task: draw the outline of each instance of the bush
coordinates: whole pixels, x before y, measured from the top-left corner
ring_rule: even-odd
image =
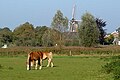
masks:
[[[120,80],[120,56],[117,56],[110,58],[110,62],[105,64],[103,67],[103,70],[108,74],[113,73],[113,76],[114,80]]]

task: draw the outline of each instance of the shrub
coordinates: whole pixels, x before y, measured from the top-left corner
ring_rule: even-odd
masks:
[[[108,74],[113,73],[113,76],[114,80],[120,80],[120,56],[117,56],[110,58],[110,62],[105,64],[103,67],[103,70]]]

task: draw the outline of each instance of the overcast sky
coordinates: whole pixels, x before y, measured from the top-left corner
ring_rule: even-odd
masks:
[[[11,29],[12,30],[14,29],[21,24],[26,23],[24,22],[29,22],[35,26],[41,26],[43,25],[50,26],[52,19],[55,14],[57,10],[61,10],[64,15],[65,16],[69,18],[67,19],[71,19],[72,15],[72,10],[74,3],[76,6],[76,13],[75,18],[77,19],[81,19],[81,17],[86,11],[89,12],[96,17],[101,18],[105,21],[107,21],[107,26],[104,28],[106,28],[108,33],[111,32],[115,31],[119,26],[120,28],[120,0],[0,0],[0,28],[7,27]]]

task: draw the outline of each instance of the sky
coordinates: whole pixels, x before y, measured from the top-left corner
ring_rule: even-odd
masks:
[[[26,22],[28,22],[34,25],[35,26],[44,26],[44,25],[49,27],[51,24],[53,18],[57,10],[61,10],[64,16],[68,17],[69,21],[72,17],[72,13],[73,5],[76,5],[75,14],[75,19],[80,20],[82,15],[87,12],[91,13],[94,17],[100,18],[104,20],[102,21],[106,21],[107,25],[106,25],[105,29],[107,29],[106,33],[110,33],[114,31],[118,28],[120,27],[120,0],[0,0],[0,28],[8,27],[9,28],[12,30],[13,30],[20,25]]]

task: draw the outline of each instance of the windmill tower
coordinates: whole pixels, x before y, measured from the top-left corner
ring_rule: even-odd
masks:
[[[73,8],[72,13],[72,17],[70,21],[69,22],[69,28],[70,32],[77,32],[78,30],[78,24],[80,21],[81,20],[76,20],[75,17],[75,13],[76,5],[74,5]]]

